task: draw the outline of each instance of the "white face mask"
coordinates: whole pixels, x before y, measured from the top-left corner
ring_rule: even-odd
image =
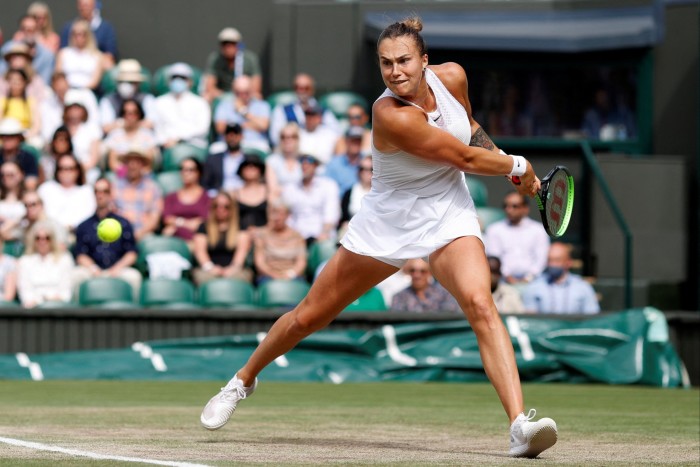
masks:
[[[136,87],[133,83],[125,82],[120,82],[117,86],[117,92],[121,98],[126,99],[133,97],[136,93]]]
[[[176,94],[180,94],[184,92],[188,89],[188,83],[186,80],[179,78],[174,78],[169,82],[169,87],[172,92]]]

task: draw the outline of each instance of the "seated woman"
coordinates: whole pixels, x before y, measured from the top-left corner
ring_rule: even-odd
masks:
[[[104,147],[107,153],[107,163],[108,169],[116,173],[120,176],[124,176],[126,171],[124,164],[120,161],[119,156],[136,147],[149,155],[155,160],[158,152],[154,133],[151,129],[142,125],[145,115],[143,108],[139,102],[134,99],[126,99],[121,104],[117,126],[109,132],[104,142]]]
[[[32,308],[46,302],[70,302],[72,293],[71,280],[74,262],[71,254],[60,248],[50,224],[40,221],[35,224],[30,230],[24,254],[19,258],[17,266],[17,284],[20,301],[23,307]]]
[[[20,166],[14,161],[6,161],[0,165],[0,226],[9,223],[16,223],[23,218],[26,212],[22,199],[25,191],[24,184],[24,175]]]
[[[255,239],[255,247],[254,252],[255,266],[258,274],[257,283],[261,284],[272,279],[281,279],[290,280],[294,279],[305,280],[304,276],[307,263],[307,253],[306,242],[302,235],[287,225],[287,220],[290,214],[289,209],[281,200],[271,201],[268,210],[268,225],[259,231]]]
[[[73,154],[73,147],[70,133],[67,127],[62,125],[56,129],[46,149],[42,154],[39,160],[39,180],[40,184],[47,180],[55,179],[56,161],[60,156],[68,154]]]
[[[206,191],[201,185],[202,165],[200,161],[193,157],[187,157],[180,164],[180,174],[183,185],[180,189],[165,196],[162,218],[163,227],[161,234],[167,236],[174,236],[184,239],[191,245],[193,237],[208,214],[210,201]]]
[[[17,280],[16,275],[16,258],[4,253],[4,242],[0,236],[0,300],[7,302],[15,301],[16,293]]]
[[[193,239],[193,252],[199,266],[193,270],[193,280],[198,285],[215,278],[234,278],[252,282],[253,273],[250,269],[245,267],[245,262],[251,248],[251,238],[249,233],[240,230],[237,204],[227,192],[220,191],[211,201],[208,215],[205,221],[199,228]]]
[[[0,120],[7,117],[16,119],[21,125],[24,131],[24,137],[28,143],[36,147],[42,147],[41,134],[41,124],[40,113],[38,107],[39,103],[31,96],[28,95],[27,91],[29,84],[29,78],[26,72],[22,69],[14,69],[10,68],[7,72],[5,76],[8,86],[6,95],[0,97]]]
[[[82,18],[73,22],[70,33],[69,45],[59,51],[56,57],[55,71],[65,73],[66,77],[71,88],[98,90],[106,64],[106,59],[97,47],[95,38],[89,23]]]
[[[252,231],[267,224],[267,202],[269,195],[269,191],[264,179],[265,175],[265,165],[261,159],[255,155],[246,155],[239,167],[237,173],[239,177],[243,180],[243,186],[234,193],[239,208],[240,226],[242,230]]]

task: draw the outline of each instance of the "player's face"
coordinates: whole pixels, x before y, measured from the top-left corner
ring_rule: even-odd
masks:
[[[427,55],[420,55],[420,51],[412,38],[408,36],[384,39],[378,46],[379,63],[383,81],[390,90],[399,96],[409,98],[417,94],[423,77],[423,69],[428,63]]]

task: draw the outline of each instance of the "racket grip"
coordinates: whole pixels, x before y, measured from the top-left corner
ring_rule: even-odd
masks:
[[[511,179],[512,183],[516,185],[520,185],[521,183],[520,177],[516,175],[515,175],[511,177]]]

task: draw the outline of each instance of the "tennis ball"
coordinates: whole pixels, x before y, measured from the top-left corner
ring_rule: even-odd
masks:
[[[122,233],[121,225],[116,219],[110,218],[105,218],[98,224],[97,228],[97,232],[98,238],[104,242],[110,243],[115,241],[119,239]]]

